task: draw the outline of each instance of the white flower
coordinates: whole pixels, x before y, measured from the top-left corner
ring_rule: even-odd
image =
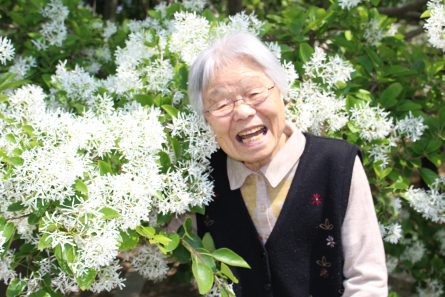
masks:
[[[390,159],[391,147],[390,145],[386,144],[376,144],[372,145],[369,151],[369,155],[373,158],[376,163],[380,163],[379,166],[383,169],[387,167]]]
[[[67,93],[68,97],[72,100],[80,100],[87,103],[91,106],[93,105],[91,98],[100,85],[98,81],[82,68],[77,65],[75,67],[73,70],[67,70],[66,65],[66,61],[60,61],[56,68],[56,73],[51,78],[52,83],[59,84],[62,89]]]
[[[339,0],[338,2],[341,8],[344,9],[348,9],[348,10],[352,8],[357,6],[362,0]]]
[[[180,55],[181,59],[189,65],[191,65],[195,59],[202,51],[208,47],[209,43],[209,37],[210,23],[203,17],[199,16],[195,13],[182,12],[178,12],[174,14],[174,19],[171,24],[171,39],[169,45],[171,51]]]
[[[205,0],[183,0],[182,3],[184,6],[184,7],[193,11],[200,12],[202,11],[207,3],[207,1]]]
[[[316,47],[314,53],[312,57],[303,67],[305,70],[306,75],[313,79],[315,78],[319,78],[326,84],[332,87],[335,87],[335,84],[339,82],[346,83],[351,77],[351,73],[355,70],[349,62],[342,59],[337,55],[333,57],[328,58],[322,48]]]
[[[291,62],[283,61],[282,66],[285,71],[287,75],[287,80],[289,88],[292,86],[299,77],[298,73],[296,72],[294,64]]]
[[[141,245],[134,249],[134,255],[130,259],[130,261],[135,270],[144,277],[151,280],[157,281],[161,280],[166,277],[166,275],[169,270],[167,263],[167,259],[165,255],[161,252],[157,246],[151,245]]]
[[[4,252],[4,246],[3,246],[6,242],[6,237],[4,237],[4,235],[2,231],[0,231],[0,254]]]
[[[79,292],[79,288],[77,285],[75,278],[72,276],[67,275],[64,271],[59,271],[59,273],[55,274],[51,279],[51,286],[63,294],[68,294],[72,292]]]
[[[425,129],[429,127],[424,124],[424,120],[423,117],[419,116],[420,117],[414,117],[410,111],[407,116],[403,119],[397,121],[395,128],[401,135],[405,135],[414,142],[420,139]]]
[[[121,278],[119,271],[122,268],[116,260],[113,264],[102,268],[98,271],[97,278],[92,284],[89,290],[95,293],[99,293],[105,291],[110,291],[115,288],[121,289],[126,286],[124,283],[125,279]]]
[[[15,50],[10,40],[6,37],[4,37],[0,36],[0,63],[3,64],[7,64],[5,63],[13,59],[15,51]]]
[[[439,246],[440,252],[442,255],[445,255],[445,229],[440,229],[436,234],[434,238],[439,242]]]
[[[421,260],[424,255],[426,251],[426,249],[424,243],[420,241],[416,241],[412,244],[407,246],[402,255],[401,254],[401,259],[409,261],[414,264]]]
[[[385,35],[383,30],[380,27],[380,23],[378,19],[376,18],[372,18],[367,24],[365,29],[364,38],[368,44],[375,46],[378,45]]]
[[[440,0],[432,0],[428,2],[427,6],[430,11],[430,17],[426,21],[424,27],[426,30],[428,36],[428,40],[434,47],[445,51],[445,4]]]
[[[37,63],[35,58],[31,56],[23,57],[18,55],[14,61],[14,64],[9,68],[9,72],[14,73],[18,79],[21,79],[25,77],[28,73],[30,69],[36,67]]]
[[[429,190],[420,189],[416,189],[411,186],[406,194],[407,199],[412,208],[418,212],[421,213],[424,218],[431,220],[434,222],[443,223],[445,222],[445,193],[440,193],[440,188],[445,185],[445,176],[437,179],[431,186]]]
[[[257,18],[254,13],[248,14],[242,11],[232,16],[229,16],[229,23],[223,23],[219,24],[215,31],[215,39],[223,36],[240,32],[249,32],[257,36],[261,31],[264,23]]]
[[[169,86],[175,74],[173,67],[167,59],[162,60],[158,59],[153,62],[145,66],[143,72],[145,76],[146,82],[146,88],[151,91],[159,92],[165,94],[171,93]]]
[[[335,131],[341,128],[346,124],[348,119],[345,110],[345,98],[341,97],[337,98],[333,92],[321,90],[321,87],[311,81],[304,81],[297,87],[290,89],[288,93],[288,102],[286,110],[286,114],[288,118],[295,123],[297,127],[303,131],[310,131],[316,134],[321,134],[324,129]]]
[[[276,42],[266,42],[265,44],[274,55],[277,59],[279,62],[281,59],[281,49],[280,45]]]
[[[386,257],[386,264],[388,273],[393,273],[395,269],[396,269],[399,264],[399,259],[395,257],[388,255]]]
[[[46,42],[52,45],[60,47],[66,38],[67,34],[67,29],[64,22],[68,15],[69,11],[67,7],[62,4],[64,3],[60,0],[50,0],[47,4],[42,10],[42,15],[50,20],[44,23],[41,28],[40,32],[43,36]]]
[[[107,20],[106,23],[106,25],[102,34],[102,36],[106,42],[113,34],[115,34],[117,31],[117,26],[111,21]]]
[[[425,287],[421,286],[418,286],[417,289],[418,296],[427,297],[439,297],[443,296],[444,290],[444,286],[442,281],[434,279],[434,280],[429,279],[425,281],[426,285]]]
[[[386,232],[384,238],[384,240],[393,244],[394,244],[398,243],[402,235],[402,230],[401,225],[397,223],[393,223],[393,224],[386,227],[385,226]]]
[[[17,274],[11,266],[13,264],[14,256],[14,252],[10,250],[3,255],[1,260],[0,263],[0,280],[3,280],[5,284],[9,284],[9,282],[13,279],[17,277]]]
[[[390,134],[393,129],[393,125],[392,120],[389,116],[389,112],[384,111],[380,106],[371,107],[368,102],[364,104],[359,104],[355,106],[350,110],[351,116],[351,120],[357,125],[360,130],[360,134],[361,138],[367,141],[370,141],[378,139],[382,139],[386,137]]]

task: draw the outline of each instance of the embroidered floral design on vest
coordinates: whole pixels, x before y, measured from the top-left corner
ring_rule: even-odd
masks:
[[[319,267],[320,265],[320,277],[324,278],[328,278],[329,276],[329,272],[327,268],[331,267],[332,264],[329,262],[327,260],[325,256],[323,256],[321,260],[317,260],[316,262]]]
[[[324,222],[325,223],[322,223],[318,226],[322,229],[328,231],[332,230],[334,227],[334,225],[330,223],[329,219],[327,217]]]
[[[311,199],[311,203],[312,205],[316,205],[318,206],[322,204],[323,200],[320,194],[316,193],[314,193],[313,195],[312,193]]]
[[[206,227],[210,227],[214,224],[214,220],[209,217],[211,216],[207,215],[206,215],[204,219],[204,223]]]
[[[332,248],[334,248],[336,243],[334,240],[334,237],[332,236],[328,236],[326,239],[327,242],[326,245]]]

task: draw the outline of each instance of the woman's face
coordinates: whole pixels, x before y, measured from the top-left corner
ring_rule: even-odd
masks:
[[[206,111],[205,115],[206,119],[215,132],[218,143],[224,152],[232,158],[244,162],[249,169],[257,170],[269,161],[285,143],[286,137],[283,132],[285,125],[285,107],[277,86],[270,89],[268,98],[263,102],[254,106],[247,105],[241,100],[236,102],[233,111],[226,116],[218,117]],[[235,100],[243,97],[251,90],[260,86],[267,88],[274,86],[274,82],[266,75],[258,64],[248,59],[240,59],[232,62],[217,71],[203,93],[203,99],[204,111],[208,109],[221,99],[228,97]]]

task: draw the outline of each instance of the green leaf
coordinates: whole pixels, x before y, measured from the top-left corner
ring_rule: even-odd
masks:
[[[237,283],[239,282],[238,280],[233,273],[230,268],[226,264],[222,263],[221,264],[221,273],[222,273],[230,279],[233,283]]]
[[[203,263],[199,262],[196,259],[192,264],[192,270],[193,274],[198,286],[199,294],[203,295],[209,292],[213,286],[214,279],[214,275],[212,271],[208,266]]]
[[[78,285],[81,290],[85,290],[89,288],[95,279],[96,275],[97,275],[97,271],[91,268],[87,268],[85,272],[83,274],[76,276],[76,281]]]
[[[8,223],[7,222],[3,228],[3,237],[5,237],[7,241],[13,237],[15,231],[15,227],[13,223],[9,222]]]
[[[98,164],[100,172],[100,175],[105,175],[109,173],[110,175],[112,172],[111,164],[108,162],[102,160],[98,160]]]
[[[311,58],[314,52],[314,50],[310,45],[306,43],[302,43],[299,47],[299,55],[302,62],[304,63],[308,62]]]
[[[43,289],[40,290],[29,295],[29,297],[52,297],[50,293]]]
[[[81,179],[77,179],[74,185],[74,189],[78,192],[82,194],[86,195],[88,194],[88,190],[86,185],[85,184]]]
[[[208,232],[206,233],[205,233],[202,239],[202,241],[204,248],[211,252],[215,251],[215,247],[213,239],[210,233]]]
[[[134,99],[142,105],[145,106],[152,106],[154,103],[153,99],[151,95],[143,94],[136,94],[135,96],[134,94]]]
[[[425,18],[429,18],[431,15],[431,11],[429,10],[427,10],[423,12],[420,17],[421,19]]]
[[[393,83],[384,90],[380,95],[380,102],[384,107],[388,108],[393,106],[397,104],[398,103],[397,98],[403,90],[403,86],[399,83]]]
[[[162,170],[162,172],[166,173],[171,166],[171,162],[169,154],[164,151],[160,151],[158,154],[159,156],[159,160]]]
[[[17,166],[23,165],[24,161],[22,158],[18,157],[10,157],[9,160],[12,165]]]
[[[120,232],[121,242],[119,248],[119,250],[128,250],[133,248],[136,247],[139,241],[139,237],[137,232],[133,230],[128,230],[125,232],[126,231],[122,231]]]
[[[180,242],[180,236],[178,234],[174,233],[168,233],[167,236],[171,239],[170,243],[166,246],[164,247],[168,252],[172,251],[178,247]]]
[[[172,117],[177,117],[177,116],[179,112],[179,110],[174,107],[170,105],[163,105],[161,106],[163,110],[167,112],[166,113]]]
[[[149,239],[153,239],[155,234],[156,233],[154,228],[149,226],[140,226],[136,227],[136,232],[145,237]]]
[[[25,206],[20,202],[16,202],[11,204],[10,204],[7,209],[8,211],[12,212],[19,211],[25,209]]]
[[[103,219],[108,220],[115,218],[120,217],[120,213],[117,211],[113,209],[108,207],[105,207],[100,210],[100,211],[103,215],[102,216]]]
[[[20,295],[24,288],[26,284],[27,283],[23,280],[17,279],[18,278],[14,279],[13,279],[8,286],[6,292],[6,296],[9,297],[15,297]]]
[[[217,260],[232,266],[247,268],[250,268],[250,265],[240,256],[231,250],[226,248],[221,248],[214,251],[213,251],[211,255]]]
[[[43,234],[38,243],[38,250],[42,251],[47,248],[51,247],[52,239],[51,239],[49,234],[45,233],[46,234]]]
[[[420,173],[423,180],[429,185],[430,185],[438,178],[438,174],[435,172],[427,168],[421,168]]]
[[[173,214],[171,213],[164,214],[162,213],[158,213],[157,218],[157,222],[159,225],[163,225],[168,223],[172,220],[173,216]]]

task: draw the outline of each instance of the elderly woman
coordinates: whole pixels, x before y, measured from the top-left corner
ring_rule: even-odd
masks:
[[[217,247],[227,247],[238,253],[251,265],[252,269],[237,269],[235,273],[241,282],[234,287],[236,296],[251,297],[274,296],[280,297],[387,296],[387,275],[384,252],[368,181],[358,155],[357,147],[340,140],[304,134],[285,119],[285,106],[283,100],[288,88],[286,74],[275,57],[261,41],[247,33],[238,33],[217,41],[200,55],[193,64],[189,76],[189,95],[193,108],[202,114],[214,132],[221,149],[212,156],[213,178],[215,182],[215,199],[206,209],[206,215],[197,217],[198,233],[210,232]]]

